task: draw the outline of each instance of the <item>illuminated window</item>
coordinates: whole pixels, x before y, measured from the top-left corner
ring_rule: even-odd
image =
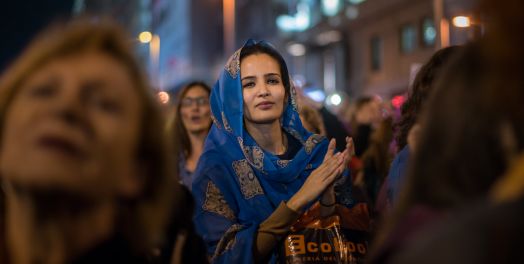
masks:
[[[422,24],[422,42],[424,46],[429,47],[434,46],[436,41],[436,36],[437,34],[434,22],[435,21],[431,18],[427,18],[429,17],[423,19]]]
[[[417,35],[415,26],[412,24],[407,24],[402,27],[400,33],[400,44],[401,52],[404,53],[410,53],[414,51],[416,49],[417,45]]]
[[[380,37],[376,36],[372,37],[370,42],[371,58],[371,70],[376,71],[380,70],[382,63],[382,41]]]

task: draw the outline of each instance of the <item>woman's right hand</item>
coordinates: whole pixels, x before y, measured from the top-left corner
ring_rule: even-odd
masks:
[[[332,184],[335,180],[345,169],[345,161],[348,155],[346,151],[333,154],[336,146],[336,142],[333,138],[329,144],[328,149],[323,162],[320,166],[311,173],[297,193],[291,197],[291,199],[287,202],[287,206],[294,211],[300,212],[304,206],[316,199],[319,195],[323,193],[326,188]]]

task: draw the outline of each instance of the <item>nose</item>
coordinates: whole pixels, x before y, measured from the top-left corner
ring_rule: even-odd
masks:
[[[263,83],[265,84],[261,84],[259,89],[258,92],[258,96],[261,97],[266,97],[270,95],[270,91],[267,85],[267,84]]]
[[[86,115],[82,95],[79,88],[69,87],[63,87],[58,94],[56,99],[53,103],[54,115],[67,124],[73,126],[81,125],[85,125],[86,121]]]

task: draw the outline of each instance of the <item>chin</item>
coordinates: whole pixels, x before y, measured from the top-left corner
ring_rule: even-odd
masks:
[[[281,116],[262,116],[264,117],[259,117],[248,120],[252,123],[257,124],[271,124],[279,121],[280,117]]]

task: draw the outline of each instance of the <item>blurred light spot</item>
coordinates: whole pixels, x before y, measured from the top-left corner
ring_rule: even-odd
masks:
[[[158,92],[157,97],[158,95],[159,101],[163,104],[167,104],[169,102],[170,98],[169,94],[167,92],[161,91],[162,92]]]
[[[402,95],[398,95],[398,96],[393,97],[391,101],[392,106],[396,108],[396,109],[400,109],[401,107],[404,103],[406,98]]]
[[[357,18],[359,14],[358,8],[354,6],[350,6],[346,8],[345,14],[348,19],[353,20]]]
[[[454,26],[462,28],[469,27],[471,26],[471,21],[469,17],[465,16],[455,16],[452,21]]]
[[[313,90],[305,91],[306,96],[307,96],[316,102],[320,103],[324,101],[326,97],[325,93],[321,90],[319,89],[315,89]]]
[[[337,93],[335,93],[331,95],[328,98],[329,105],[330,104],[336,106],[338,106],[342,101],[342,97]]]
[[[148,43],[152,40],[152,36],[151,32],[147,31],[144,31],[140,33],[138,37],[140,42],[143,43]]]
[[[323,13],[327,16],[333,16],[337,14],[340,10],[340,0],[322,0],[322,9]]]
[[[302,56],[306,53],[306,49],[304,45],[299,43],[295,43],[288,45],[287,50],[290,55],[295,56]]]
[[[359,4],[367,0],[347,0],[352,4]]]
[[[297,6],[297,12],[294,16],[288,15],[281,15],[277,17],[276,22],[277,25],[280,30],[287,32],[299,31],[303,31],[307,29],[310,25],[310,16],[309,7],[307,3],[299,3]]]

